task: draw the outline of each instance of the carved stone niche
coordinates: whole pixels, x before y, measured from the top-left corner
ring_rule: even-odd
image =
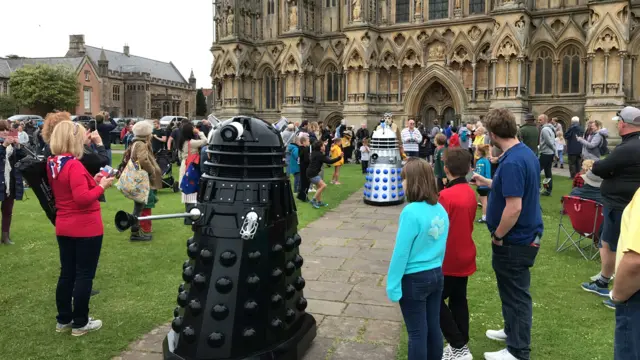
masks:
[[[469,29],[467,33],[467,34],[472,41],[477,41],[480,37],[482,33],[482,32],[479,27],[474,25],[474,26]]]
[[[446,46],[443,42],[437,41],[435,41],[427,45],[427,50],[426,52],[428,57],[428,61],[433,61],[444,60],[445,56]]]
[[[618,40],[617,36],[610,30],[608,29],[603,32],[599,36],[594,47],[594,51],[598,50],[602,50],[607,53],[613,49],[620,49]]]

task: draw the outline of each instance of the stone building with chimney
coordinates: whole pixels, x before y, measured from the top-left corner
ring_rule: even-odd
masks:
[[[69,47],[66,57],[88,56],[97,70],[101,80],[101,110],[107,111],[114,117],[129,117],[158,118],[169,115],[182,116],[193,118],[195,114],[196,100],[196,80],[192,72],[187,81],[173,64],[130,54],[129,46],[125,45],[122,52],[108,50],[86,45],[84,35],[70,35]]]
[[[384,112],[391,111],[400,124],[411,117],[429,125],[435,120],[456,122],[480,120],[490,108],[505,107],[513,110],[519,122],[525,112],[554,116],[567,125],[572,116],[601,120],[617,136],[611,117],[625,104],[638,105],[640,98],[637,55],[640,51],[640,29],[635,11],[640,11],[640,1],[606,0],[302,0],[215,0],[214,5],[215,40],[211,50],[215,58],[212,68],[214,112],[219,116],[253,114],[270,121],[276,121],[281,115],[293,120],[308,119],[333,124],[344,118],[351,124],[376,123]]]

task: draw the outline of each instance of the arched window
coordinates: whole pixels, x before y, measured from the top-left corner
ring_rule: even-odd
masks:
[[[553,72],[551,51],[543,48],[539,51],[535,61],[535,94],[552,94],[552,74]]]
[[[275,7],[274,0],[269,0],[268,3],[267,15],[268,14],[274,14],[275,12]]]
[[[579,93],[580,71],[580,57],[578,49],[574,46],[570,46],[564,51],[562,59],[562,93]]]
[[[409,0],[396,0],[396,23],[405,23],[409,22],[410,3]]]
[[[326,101],[331,102],[335,102],[339,100],[339,78],[337,69],[332,65],[327,68],[326,75]]]
[[[449,0],[429,0],[429,20],[444,19],[448,18],[448,10]]]
[[[276,109],[276,96],[277,92],[276,87],[276,81],[272,71],[268,70],[264,74],[265,97],[265,109]]]

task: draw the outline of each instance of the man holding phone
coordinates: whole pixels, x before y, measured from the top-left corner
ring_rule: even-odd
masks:
[[[102,140],[107,141],[103,143],[105,149],[108,156],[108,165],[112,166],[112,157],[110,135],[111,131],[117,128],[117,123],[113,119],[112,120],[107,112],[101,112],[95,117],[96,121],[96,129]]]

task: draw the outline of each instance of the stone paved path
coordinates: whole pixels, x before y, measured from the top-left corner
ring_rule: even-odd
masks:
[[[386,274],[394,244],[397,222],[402,206],[384,207],[375,207],[364,205],[359,190],[334,209],[300,231],[302,238],[301,252],[304,259],[303,276],[307,284],[303,293],[308,300],[307,311],[313,314],[318,324],[318,335],[303,360],[394,360],[400,335],[402,317],[398,306],[391,303],[385,295]],[[128,350],[113,360],[161,360],[162,342],[171,325],[167,324],[154,330],[130,346]],[[309,208],[302,211],[314,211]]]

